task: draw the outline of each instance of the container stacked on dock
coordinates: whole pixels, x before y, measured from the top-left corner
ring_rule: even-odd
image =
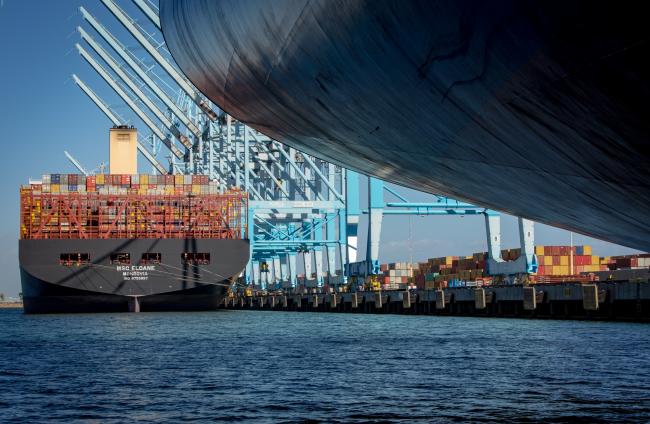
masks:
[[[430,258],[425,262],[420,262],[412,282],[420,289],[433,289],[442,288],[455,285],[457,281],[482,281],[485,275],[487,252],[479,252],[467,257],[450,256]]]
[[[537,275],[544,276],[567,276],[600,271],[607,269],[606,265],[602,263],[602,258],[596,255],[592,255],[592,250],[591,246],[586,245],[584,246],[535,246],[535,252],[538,262],[538,270]]]
[[[414,274],[413,264],[406,262],[397,262],[395,263],[383,264],[379,267],[382,274],[380,283],[383,290],[404,289],[409,282],[410,279]]]
[[[603,270],[639,269],[650,268],[650,253],[644,253],[635,255],[615,256],[601,258],[601,264],[607,267]]]
[[[468,257],[449,256],[430,258],[425,262],[420,262],[410,267],[408,263],[394,263],[381,265],[384,283],[387,287],[403,289],[411,286],[426,290],[467,285],[490,285],[493,278],[487,274],[487,252],[477,252]],[[533,281],[541,283],[565,280],[570,277],[586,277],[596,272],[620,269],[629,269],[650,267],[650,254],[604,257],[593,255],[591,246],[541,246],[534,246],[538,264],[538,272],[530,277]],[[513,261],[521,256],[521,248],[503,249],[501,253],[502,260]],[[403,273],[398,270],[410,270],[410,273]]]

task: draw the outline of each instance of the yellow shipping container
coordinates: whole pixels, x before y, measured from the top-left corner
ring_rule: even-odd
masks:
[[[183,183],[184,176],[181,174],[178,174],[174,175],[174,181],[175,185],[182,185]]]
[[[592,255],[592,250],[591,246],[587,245],[584,245],[583,248],[583,255]]]
[[[147,183],[140,183],[140,189],[144,189],[145,191],[149,188]]]
[[[592,265],[596,265],[599,264],[600,257],[596,255],[592,255],[591,262]]]
[[[535,246],[535,254],[538,255],[544,255],[544,246]]]
[[[201,192],[201,186],[199,185],[192,185],[192,194],[200,194]]]
[[[166,195],[170,195],[174,194],[174,186],[168,185],[166,185],[164,190],[165,194]]]
[[[560,265],[564,266],[568,266],[569,264],[569,256],[560,256]]]
[[[50,188],[52,193],[59,193],[60,191],[60,185],[58,184],[51,184],[51,186]]]
[[[139,182],[141,186],[143,185],[147,185],[149,181],[148,180],[148,174],[140,174],[139,178]]]
[[[105,181],[104,174],[97,174],[96,177],[96,184],[103,185],[105,184]]]
[[[599,262],[601,265],[605,265],[609,263],[611,259],[611,258],[607,256],[608,257],[604,257],[600,258]]]
[[[567,265],[561,265],[560,268],[560,275],[569,275],[570,273],[569,266]]]
[[[552,266],[553,264],[553,257],[551,256],[544,256],[544,266]]]

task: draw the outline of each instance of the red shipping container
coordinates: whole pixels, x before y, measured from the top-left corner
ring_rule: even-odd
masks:
[[[545,275],[545,266],[543,265],[538,265],[537,275]]]
[[[552,263],[554,266],[558,266],[561,265],[560,256],[553,256],[552,259]]]
[[[192,175],[192,176],[191,180],[192,184],[200,184],[200,176],[198,175]]]
[[[132,183],[131,188],[135,190],[139,189],[140,185],[138,184],[133,184]]]
[[[616,264],[617,268],[627,268],[631,267],[631,259],[629,258],[617,258],[616,260]]]
[[[174,185],[174,175],[165,174],[164,177],[164,184],[167,185]]]
[[[560,254],[561,256],[565,256],[569,254],[568,247],[566,246],[560,246],[559,248]]]
[[[560,247],[558,246],[552,246],[551,251],[553,256],[559,256],[560,254]]]
[[[552,250],[551,246],[544,246],[544,256],[551,256],[552,254]]]
[[[129,185],[131,181],[131,176],[129,175],[121,175],[120,178],[120,183],[123,185]]]
[[[157,185],[155,184],[150,184],[148,185],[149,189],[153,190],[156,189],[157,189]]]

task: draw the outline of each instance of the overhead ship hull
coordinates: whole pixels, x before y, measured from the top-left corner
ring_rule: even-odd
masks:
[[[423,1],[382,0],[318,1],[160,0],[160,16],[166,44],[181,69],[200,90],[231,115],[275,139],[332,162],[409,187],[450,196],[639,249],[650,250],[650,162],[649,151],[650,117],[646,103],[650,96],[648,27],[644,4],[582,1]]]
[[[216,309],[225,295],[228,287],[246,266],[249,254],[248,240],[210,239],[90,239],[44,240],[19,240],[19,259],[25,313],[96,312],[115,312],[133,310],[135,303],[140,311],[198,310]],[[209,260],[201,263],[189,263],[182,258],[184,253],[209,253]],[[80,252],[88,257],[88,261],[62,261],[62,256]],[[115,263],[114,258],[117,253],[129,255],[130,263]],[[146,253],[157,253],[159,260],[147,262],[141,260]]]

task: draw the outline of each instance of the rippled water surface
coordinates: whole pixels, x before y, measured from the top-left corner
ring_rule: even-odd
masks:
[[[213,312],[27,316],[16,310],[0,310],[0,422],[36,422],[215,421],[299,422],[309,420],[332,422],[533,421],[633,422],[650,421],[650,326],[641,324],[384,315],[321,314],[242,311]]]

